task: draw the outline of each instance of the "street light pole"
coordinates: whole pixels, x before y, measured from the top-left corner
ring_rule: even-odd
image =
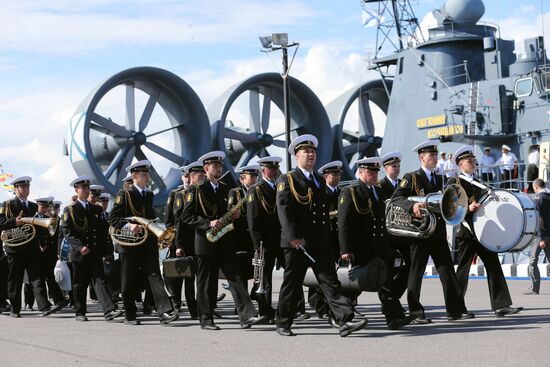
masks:
[[[282,62],[283,70],[281,75],[283,80],[283,94],[284,110],[283,112],[285,120],[285,141],[287,149],[286,150],[286,165],[287,171],[291,171],[291,155],[288,150],[291,140],[290,134],[291,130],[290,103],[290,88],[289,73],[292,62],[289,65],[288,56],[288,48],[299,46],[299,43],[288,44],[288,34],[284,33],[276,33],[270,36],[259,37],[265,53],[281,50],[282,52]],[[294,61],[295,52],[292,59]],[[275,44],[279,47],[274,47]]]
[[[288,50],[286,47],[282,47],[282,60],[283,72],[282,76],[283,80],[283,89],[284,107],[285,129],[285,141],[287,149],[286,150],[286,167],[288,173],[291,169],[291,155],[288,149],[291,141],[290,134],[291,127],[290,110],[290,87],[288,78],[289,74],[288,65]]]

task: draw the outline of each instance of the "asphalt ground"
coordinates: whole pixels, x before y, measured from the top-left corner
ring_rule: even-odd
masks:
[[[294,324],[295,337],[279,337],[272,325],[255,326],[247,330],[242,330],[234,313],[230,293],[218,306],[223,318],[215,321],[223,329],[219,331],[204,331],[189,316],[184,307],[180,320],[168,326],[161,326],[155,316],[140,317],[143,323],[138,327],[126,326],[120,321],[109,323],[104,321],[98,304],[90,304],[89,321],[85,323],[76,322],[69,308],[48,317],[41,317],[35,312],[23,312],[20,320],[0,315],[0,366],[263,366],[419,366],[423,365],[466,366],[488,366],[549,365],[550,315],[550,287],[543,281],[540,295],[534,296],[521,295],[530,283],[524,280],[512,280],[508,282],[514,305],[526,307],[520,314],[496,319],[490,308],[486,279],[471,279],[466,300],[469,310],[477,314],[475,319],[457,322],[446,319],[440,282],[437,278],[426,278],[423,284],[421,299],[433,324],[405,327],[397,331],[387,330],[376,293],[363,293],[359,300],[359,310],[367,314],[369,321],[368,328],[346,338],[339,337],[337,331],[315,316],[313,310],[307,309],[312,318]],[[275,289],[279,288],[281,277],[275,276]]]

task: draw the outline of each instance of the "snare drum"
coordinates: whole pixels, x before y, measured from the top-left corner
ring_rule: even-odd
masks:
[[[476,237],[483,247],[491,251],[496,252],[519,251],[523,250],[535,239],[539,224],[539,216],[534,204],[530,197],[524,193],[509,191],[501,189],[494,189],[491,193],[487,193],[480,198],[479,203],[481,206],[479,210],[474,213],[473,218],[474,230]]]

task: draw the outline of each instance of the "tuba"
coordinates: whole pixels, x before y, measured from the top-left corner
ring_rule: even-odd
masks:
[[[397,205],[387,202],[386,209],[386,225],[388,233],[397,236],[401,236],[417,238],[429,238],[434,232],[437,225],[437,221],[436,214],[440,214],[448,225],[455,226],[461,223],[464,219],[468,210],[468,198],[463,188],[458,185],[449,185],[443,193],[432,193],[425,196],[412,196],[407,199],[419,203],[426,203],[426,208],[421,208],[422,214],[421,218],[416,218],[413,215]]]
[[[144,243],[151,232],[157,238],[159,250],[171,246],[175,238],[176,232],[175,227],[173,226],[166,228],[161,224],[157,223],[155,219],[147,219],[142,217],[132,216],[124,219],[130,222],[141,225],[143,227],[141,232],[137,233],[133,233],[130,229],[125,227],[118,229],[114,227],[109,227],[109,233],[114,243],[124,247],[135,247]]]
[[[32,241],[36,235],[36,226],[47,229],[50,236],[52,236],[56,233],[58,219],[54,218],[21,217],[18,219],[24,223],[22,226],[2,231],[0,235],[0,240],[7,246],[12,247],[16,247],[24,245]]]

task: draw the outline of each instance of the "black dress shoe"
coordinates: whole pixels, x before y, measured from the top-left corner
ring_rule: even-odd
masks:
[[[159,316],[159,320],[161,324],[168,324],[178,319],[179,319],[179,314],[175,313],[164,313]]]
[[[301,321],[309,319],[311,316],[308,314],[304,312],[305,313],[297,312],[294,317],[294,321]]]
[[[131,320],[129,320],[125,319],[124,322],[127,325],[136,326],[141,325],[141,322],[140,321],[135,319]]]
[[[52,313],[52,311],[51,307],[48,307],[46,308],[41,311],[41,314],[43,317],[48,316]]]
[[[332,318],[329,314],[328,316],[328,321],[329,325],[330,325],[334,328],[339,329],[340,326],[338,325],[334,319],[335,318]]]
[[[448,316],[448,320],[450,321],[454,321],[461,320],[471,319],[475,318],[475,315],[473,313],[469,312],[465,313],[463,313],[461,314]]]
[[[432,320],[427,318],[424,317],[426,316],[418,316],[410,315],[412,316],[409,316],[413,318],[411,322],[409,323],[412,325],[423,325],[432,323]]]
[[[523,310],[523,307],[503,307],[505,308],[497,309],[495,312],[495,316],[498,317],[503,317],[506,315],[510,315],[518,313]]]
[[[17,313],[11,312],[10,315],[10,317],[14,318],[18,318],[22,317],[20,315],[20,313]]]
[[[353,309],[355,317],[362,318],[366,318],[367,316],[359,311],[355,308]]]
[[[206,330],[220,330],[220,328],[216,325],[212,323],[212,324],[201,325],[201,329]]]
[[[88,318],[86,316],[82,315],[77,315],[75,318],[75,320],[80,322],[84,322],[88,321]]]
[[[540,293],[537,291],[535,291],[531,289],[528,290],[523,292],[523,295],[537,295]]]
[[[267,316],[254,316],[242,322],[241,328],[242,326],[243,325],[247,325],[251,326],[257,324],[265,322],[268,318]]]
[[[366,319],[356,322],[347,322],[340,326],[339,330],[339,334],[341,337],[345,337],[352,333],[360,330],[366,327],[368,323],[368,319]]]
[[[282,336],[294,336],[297,334],[294,334],[292,330],[289,328],[277,327],[276,330],[277,333]]]
[[[114,320],[114,319],[123,315],[124,313],[124,311],[120,310],[113,310],[104,315],[105,320],[109,322],[110,321]]]
[[[12,307],[8,304],[3,304],[5,305],[0,306],[0,313],[5,313],[10,312],[11,308]]]
[[[218,313],[219,312],[213,310],[212,312],[213,318],[217,319],[221,319],[222,317],[222,315]]]
[[[55,306],[51,309],[51,313],[56,313],[58,312],[68,305],[71,302],[68,300],[64,300],[60,302],[54,305]]]
[[[223,300],[224,298],[225,300],[226,295],[225,293],[221,293],[220,296],[219,294],[216,300],[216,302],[219,302]]]
[[[397,330],[400,328],[409,324],[413,321],[414,317],[412,316],[404,316],[406,317],[395,319],[388,323],[388,328],[391,330]]]

